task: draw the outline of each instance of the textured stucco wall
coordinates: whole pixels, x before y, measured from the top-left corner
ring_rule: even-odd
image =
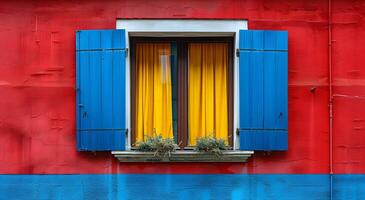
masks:
[[[165,0],[81,1],[0,1],[0,174],[54,174],[133,173],[288,173],[329,173],[328,77],[328,2],[311,0],[290,1],[242,0],[198,0],[169,1]],[[211,164],[190,163],[186,164],[120,164],[108,153],[76,152],[75,130],[75,31],[79,29],[114,29],[118,18],[155,18],[248,19],[249,29],[276,29],[289,31],[289,148],[288,152],[258,153],[246,163],[231,164],[227,163]],[[365,36],[365,1],[356,1],[336,0],[332,2],[333,40],[334,117],[334,173],[365,173],[365,72],[364,68]],[[317,87],[315,93],[310,92],[311,87]]]

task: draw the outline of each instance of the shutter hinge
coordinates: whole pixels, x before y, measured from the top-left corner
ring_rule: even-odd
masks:
[[[129,49],[127,47],[125,50],[125,56],[128,57]]]
[[[240,133],[239,128],[236,128],[236,135],[239,135]]]
[[[240,51],[237,47],[236,52],[236,56],[239,57]]]

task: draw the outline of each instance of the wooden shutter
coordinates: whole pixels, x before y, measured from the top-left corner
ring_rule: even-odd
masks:
[[[81,30],[76,32],[76,110],[77,132],[77,144],[78,150],[89,151],[125,150],[126,120],[125,104],[126,98],[126,91],[125,86],[126,82],[125,61],[125,30]]]
[[[288,146],[288,76],[288,33],[284,31],[248,30],[241,30],[239,38],[239,99],[240,97],[239,106],[240,126],[239,130],[240,140],[240,150],[287,150]]]

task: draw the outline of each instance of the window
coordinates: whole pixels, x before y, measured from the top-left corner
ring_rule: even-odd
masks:
[[[229,37],[209,38],[162,38],[132,37],[131,42],[131,103],[132,145],[148,137],[156,135],[175,139],[175,142],[183,148],[196,145],[196,139],[205,136],[211,136],[225,140],[227,145],[232,145],[233,115],[233,85],[232,48],[233,38]]]
[[[150,133],[172,135],[181,146],[187,149],[194,144],[194,139],[202,134],[217,134],[217,126],[214,120],[221,122],[222,131],[228,126],[227,134],[220,131],[217,137],[227,137],[227,143],[235,150],[286,150],[288,146],[288,42],[288,33],[284,31],[260,30],[247,30],[247,21],[233,20],[117,20],[117,30],[81,30],[76,32],[76,123],[77,147],[79,151],[129,151],[136,141],[134,120],[136,116],[136,60],[131,57],[136,54],[137,42],[140,46],[139,49],[155,49],[156,55],[149,53],[158,59],[158,66],[162,66],[153,77],[165,84],[155,85],[164,96],[163,103],[171,105],[168,110],[155,114],[163,121],[170,121],[160,125],[157,131],[153,124]],[[214,53],[207,57],[204,53],[206,49],[225,49],[227,45],[227,66],[213,70],[220,70],[221,77],[226,77],[225,85],[226,91],[219,89],[219,99],[214,96],[216,87],[224,84],[216,84],[216,77],[204,73],[208,71],[201,62],[218,58]],[[200,126],[204,123],[197,123],[194,119],[203,119],[201,111],[197,111],[194,106],[202,108],[203,98],[215,100],[212,102],[227,101],[228,111],[226,106],[212,106],[211,100],[208,107],[215,109],[219,108],[228,113],[219,116],[228,119],[228,125],[222,120],[211,114],[212,120],[207,120],[211,126],[204,130]],[[160,100],[156,110],[160,111],[163,105]],[[202,80],[209,80],[205,87]],[[151,67],[141,67],[141,69],[151,69]],[[187,154],[187,150],[178,152]],[[205,91],[205,95],[197,95]],[[141,94],[145,98],[152,98]],[[194,78],[197,74],[203,74]],[[233,45],[235,50],[233,55]]]

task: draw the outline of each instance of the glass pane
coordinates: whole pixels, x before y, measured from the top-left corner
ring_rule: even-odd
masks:
[[[135,128],[136,142],[143,141],[147,138],[152,136],[161,135],[166,138],[172,138],[174,134],[174,123],[173,104],[177,103],[173,101],[174,95],[174,81],[176,83],[175,70],[172,64],[175,63],[171,43],[153,43],[148,42],[144,43],[136,43],[135,67],[136,77],[135,89],[136,97],[135,108],[136,112],[135,119]]]
[[[189,43],[188,48],[189,63],[188,84],[188,111],[189,145],[196,145],[196,139],[200,137],[209,136],[225,140],[228,145],[228,44],[224,43]]]

